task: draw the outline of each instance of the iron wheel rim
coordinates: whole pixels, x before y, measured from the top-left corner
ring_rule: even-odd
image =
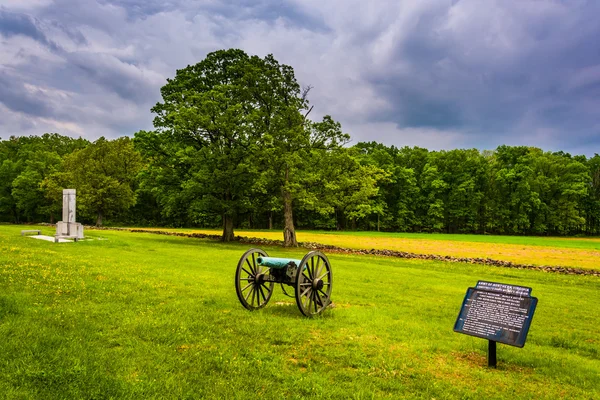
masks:
[[[258,256],[268,257],[267,253],[260,249],[250,249],[243,254],[238,263],[235,278],[236,293],[241,304],[248,310],[254,310],[262,308],[268,303],[273,293],[274,286],[274,282],[264,282],[261,277],[268,275],[270,268],[258,265],[256,260]]]
[[[322,253],[318,251],[312,251],[305,255],[298,268],[296,283],[296,302],[298,307],[303,314],[308,317],[312,317],[321,314],[331,303],[331,295],[333,283],[333,279],[331,265],[327,257]]]

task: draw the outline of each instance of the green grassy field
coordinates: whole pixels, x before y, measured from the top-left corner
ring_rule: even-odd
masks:
[[[297,230],[298,239],[310,241],[313,236],[348,237],[387,239],[402,239],[432,241],[469,242],[480,243],[551,247],[568,248],[592,250],[600,250],[600,237],[563,237],[523,236],[493,235],[461,234],[426,233],[387,232],[365,231],[331,231]],[[282,240],[283,236],[280,230],[241,230],[236,230],[236,234],[257,236],[257,232],[268,238],[278,238]],[[223,234],[221,229],[202,229],[198,230],[191,228],[154,228],[152,229],[180,232],[187,232],[200,231],[218,235]]]
[[[307,231],[305,232],[335,235],[344,235],[368,237],[383,238],[399,238],[423,240],[438,240],[463,242],[464,241],[482,243],[514,244],[519,245],[556,247],[575,248],[596,250],[600,250],[600,238],[594,237],[587,238],[579,237],[558,237],[524,236],[492,235],[460,234],[424,233],[388,232],[349,231]]]
[[[348,399],[392,398],[466,398],[481,399],[600,398],[600,338],[597,331],[600,314],[600,279],[466,264],[330,254],[334,277],[333,300],[336,305],[320,318],[304,319],[292,299],[284,296],[278,288],[266,308],[251,313],[240,306],[233,287],[236,262],[249,246],[150,234],[107,231],[87,231],[87,236],[106,239],[60,245],[19,236],[20,227],[0,225],[0,398],[136,398],[273,398],[325,398]],[[539,302],[526,345],[523,349],[502,345],[498,347],[498,369],[486,368],[486,341],[451,331],[466,290],[480,279],[531,286]],[[271,255],[300,258],[305,252],[297,249],[265,248]]]
[[[519,237],[501,236],[424,234],[397,233],[353,232],[297,231],[297,237],[299,242],[313,242],[347,248],[360,249],[381,249],[401,251],[420,254],[431,254],[458,257],[487,258],[525,264],[559,266],[600,270],[600,239],[566,238]],[[237,230],[236,235],[281,240],[282,236],[281,231],[271,230],[261,230],[255,231]],[[152,231],[158,230],[185,233],[199,233],[220,235],[221,231],[201,229],[160,229],[146,229]]]

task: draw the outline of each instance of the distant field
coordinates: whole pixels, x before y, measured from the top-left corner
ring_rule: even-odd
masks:
[[[560,238],[477,235],[416,234],[404,233],[297,231],[297,237],[299,241],[315,242],[349,248],[398,250],[415,253],[447,255],[461,257],[479,257],[510,261],[526,264],[564,266],[591,269],[600,269],[600,238]],[[279,231],[237,230],[236,235],[281,240],[283,234]],[[172,229],[156,228],[159,230],[216,234],[221,234],[220,230]]]
[[[336,306],[317,319],[303,319],[294,302],[278,289],[265,309],[253,313],[241,308],[234,290],[234,273],[237,260],[249,246],[237,243],[223,244],[215,241],[116,231],[88,231],[88,237],[106,239],[59,245],[19,236],[19,226],[0,226],[0,398],[12,399],[93,398],[196,398],[337,399],[405,398],[524,399],[600,398],[600,340],[597,333],[600,310],[600,278],[552,274],[537,271],[506,269],[469,264],[330,254],[334,277],[333,300]],[[539,302],[526,345],[521,349],[500,344],[498,348],[498,370],[486,368],[486,341],[451,331],[466,290],[480,279],[531,286]],[[270,255],[300,258],[304,250],[266,247]]]

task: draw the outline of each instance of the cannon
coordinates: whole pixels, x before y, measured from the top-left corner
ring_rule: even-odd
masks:
[[[260,249],[255,248],[247,251],[243,254],[238,263],[235,278],[236,293],[241,304],[248,310],[255,310],[264,307],[270,300],[276,283],[280,284],[284,293],[290,297],[295,297],[296,303],[301,313],[308,317],[313,317],[323,312],[331,303],[331,296],[333,280],[331,265],[327,257],[321,251],[312,251],[306,254],[301,260],[269,257],[267,253]],[[295,291],[295,296],[287,294],[284,285],[293,287]]]

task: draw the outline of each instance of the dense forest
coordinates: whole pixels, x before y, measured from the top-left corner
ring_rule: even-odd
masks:
[[[297,193],[293,198],[295,226],[302,228],[379,230],[419,232],[447,232],[554,235],[584,234],[595,235],[600,234],[600,157],[572,156],[562,152],[545,152],[537,148],[501,146],[494,151],[463,150],[431,151],[416,147],[398,148],[372,142],[322,152],[320,160],[314,153],[307,168],[295,170]],[[53,134],[39,136],[15,137],[0,141],[0,220],[8,222],[54,222],[61,217],[62,188],[75,187],[78,191],[78,219],[91,224],[101,223],[153,226],[185,226],[222,227],[223,217],[210,195],[196,194],[196,185],[204,185],[207,178],[198,176],[184,164],[162,169],[160,177],[153,173],[154,165],[142,157],[131,139],[124,137],[114,140],[100,139],[94,142]],[[264,172],[258,182],[248,183],[247,197],[238,199],[242,204],[235,215],[234,228],[283,228],[283,206],[276,178]],[[214,171],[215,179],[226,179],[219,176],[224,171]]]
[[[553,235],[600,234],[600,156],[590,157],[527,147],[501,146],[491,152],[472,149],[433,151],[417,147],[396,147],[374,142],[349,145],[350,138],[333,118],[327,115],[320,121],[311,121],[308,97],[311,87],[300,88],[291,67],[280,64],[271,56],[260,58],[235,49],[216,51],[199,63],[181,70],[160,89],[163,100],[153,107],[155,131],[144,131],[112,140],[101,138],[93,142],[55,134],[25,137],[12,136],[0,142],[0,220],[8,222],[55,222],[60,219],[62,188],[77,189],[78,221],[93,224],[156,226],[223,227],[223,240],[232,240],[235,228],[283,229],[286,244],[295,245],[295,228],[382,230],[391,231]]]

